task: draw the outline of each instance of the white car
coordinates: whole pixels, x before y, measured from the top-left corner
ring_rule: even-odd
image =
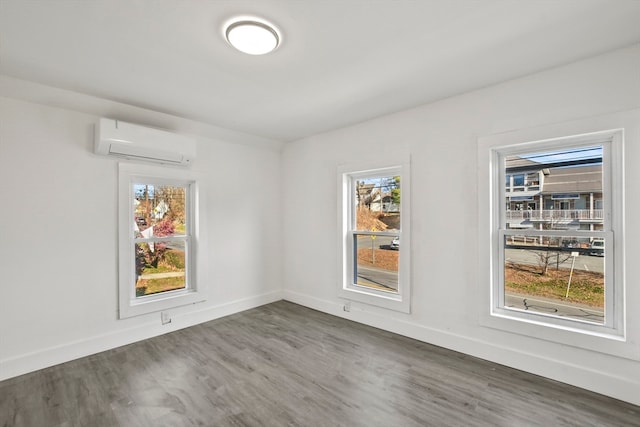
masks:
[[[400,239],[397,235],[396,237],[394,237],[390,245],[390,248],[394,250],[399,250],[400,246]]]
[[[604,256],[605,242],[604,240],[600,239],[596,239],[591,243],[590,250],[589,254],[595,256]]]

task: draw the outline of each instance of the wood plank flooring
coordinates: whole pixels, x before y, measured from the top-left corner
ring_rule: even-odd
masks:
[[[0,383],[0,427],[193,426],[590,426],[640,426],[640,407],[632,405],[573,387],[315,311],[287,302],[281,301],[224,318],[8,380]]]

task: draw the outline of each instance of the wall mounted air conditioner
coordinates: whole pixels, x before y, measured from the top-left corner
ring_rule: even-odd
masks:
[[[195,157],[196,146],[194,141],[184,136],[165,131],[154,129],[110,119],[101,118],[95,129],[95,153],[108,156],[114,156],[127,159],[166,164],[185,166],[189,166]]]

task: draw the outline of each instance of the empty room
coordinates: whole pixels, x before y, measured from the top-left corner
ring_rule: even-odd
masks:
[[[640,426],[640,24],[640,0],[0,0],[0,427],[163,426]]]

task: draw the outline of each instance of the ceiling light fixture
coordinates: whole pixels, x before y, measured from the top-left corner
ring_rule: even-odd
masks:
[[[271,25],[264,22],[253,19],[241,19],[232,22],[226,26],[225,35],[228,42],[236,49],[244,53],[252,55],[261,55],[269,53],[276,49],[279,45],[281,41],[280,35],[276,28]]]

